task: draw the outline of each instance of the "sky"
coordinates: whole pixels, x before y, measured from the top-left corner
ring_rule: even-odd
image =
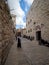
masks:
[[[11,14],[17,15],[16,16],[16,26],[17,30],[19,28],[25,28],[26,26],[26,15],[29,10],[31,5],[32,5],[33,1],[34,0],[8,0],[8,4],[10,8],[11,12]]]

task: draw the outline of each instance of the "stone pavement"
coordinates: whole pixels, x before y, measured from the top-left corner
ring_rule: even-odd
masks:
[[[15,40],[15,42],[11,49],[7,59],[5,65],[49,65],[49,47],[44,46],[40,45],[42,46],[38,45],[38,42],[36,41],[32,41],[32,42],[26,39],[22,39],[22,48],[17,48],[17,42]]]

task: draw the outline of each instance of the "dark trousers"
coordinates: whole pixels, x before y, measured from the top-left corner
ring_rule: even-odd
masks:
[[[21,41],[18,37],[18,40],[17,47],[20,47],[21,49]]]

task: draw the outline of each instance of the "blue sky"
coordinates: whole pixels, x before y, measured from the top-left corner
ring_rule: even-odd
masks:
[[[28,6],[27,2],[24,1],[26,0],[21,0],[20,2],[20,6],[25,13],[27,13],[28,10],[30,6]]]
[[[11,14],[13,14],[17,16],[16,19],[16,26],[17,30],[19,28],[25,28],[26,26],[26,14],[28,11],[30,7],[33,2],[33,0],[8,0],[8,4],[10,8],[10,10],[14,9],[13,10],[12,12],[11,10]]]

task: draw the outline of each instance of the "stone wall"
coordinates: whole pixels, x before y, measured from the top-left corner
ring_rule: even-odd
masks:
[[[33,13],[33,17],[34,16],[33,18],[35,19],[35,22],[39,22],[41,25],[41,35],[43,36],[41,36],[43,39],[48,41],[49,43],[49,0],[34,0],[34,4],[32,6],[34,7],[32,7],[34,15]]]
[[[9,9],[7,4],[4,4],[6,3],[2,0],[0,0],[0,65],[3,65],[8,55],[10,48],[13,43],[14,36],[13,29],[13,24],[12,19],[10,15]]]
[[[39,28],[40,26],[41,34],[42,39],[47,40],[49,43],[49,0],[34,0],[34,1],[31,7],[28,15],[29,19],[32,19],[32,25],[33,23],[34,25],[35,30],[34,28],[35,31],[35,36],[36,34],[36,30],[37,32]],[[34,24],[34,23],[35,23],[36,24]],[[39,24],[39,27],[38,26]],[[38,28],[37,29],[37,27],[38,27]]]

